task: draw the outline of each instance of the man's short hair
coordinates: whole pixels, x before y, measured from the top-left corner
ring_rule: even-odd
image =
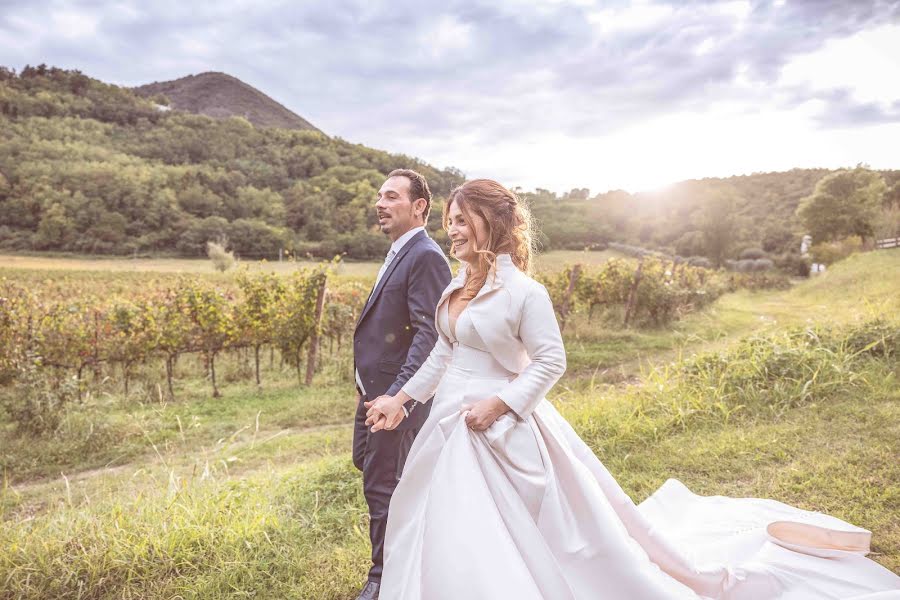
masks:
[[[425,199],[426,203],[425,210],[423,214],[424,222],[427,223],[431,207],[432,194],[428,185],[427,181],[423,175],[411,169],[395,169],[389,173],[388,178],[399,176],[405,177],[410,181],[409,192],[411,203],[420,198]]]

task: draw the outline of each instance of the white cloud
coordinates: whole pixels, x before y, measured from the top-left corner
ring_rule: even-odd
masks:
[[[751,1],[747,0],[735,1],[711,4],[709,8],[713,11],[730,16],[739,22],[744,21],[749,15],[752,9]]]
[[[63,11],[55,11],[50,14],[53,34],[69,38],[83,38],[92,36],[96,34],[99,20],[98,16],[71,10],[65,10]]]
[[[715,45],[715,41],[711,38],[706,38],[699,44],[694,48],[694,53],[699,56],[706,54],[712,50]]]
[[[433,59],[438,59],[449,54],[466,50],[472,42],[472,25],[463,22],[453,15],[440,15],[433,27],[425,31],[420,38],[420,42]]]
[[[829,41],[822,49],[796,58],[784,67],[781,74],[780,83],[784,85],[803,85],[819,92],[843,88],[850,89],[852,98],[860,102],[872,102],[885,106],[900,100],[900,25],[885,25],[842,39]]]
[[[610,34],[618,32],[630,32],[650,30],[659,25],[674,13],[674,8],[667,4],[643,3],[636,3],[625,7],[599,10],[588,13],[588,21],[596,27],[601,34]]]

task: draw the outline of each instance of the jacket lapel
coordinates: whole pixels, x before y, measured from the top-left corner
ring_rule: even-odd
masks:
[[[470,301],[470,305],[475,302],[504,286],[504,281],[502,272],[510,268],[515,268],[511,262],[508,254],[502,254],[497,256],[495,266],[486,278],[485,282],[474,298]]]
[[[437,310],[449,297],[453,292],[463,287],[467,280],[467,263],[461,261],[458,275],[453,279],[443,293],[436,307],[436,318],[437,316]],[[503,269],[504,265],[498,265],[498,269],[489,275],[482,288],[470,302],[470,303],[503,286],[503,279],[499,271]]]
[[[499,289],[504,286],[504,282],[500,272],[500,264],[498,268],[488,275],[485,283],[476,295],[470,302],[470,303],[480,299],[494,291]]]
[[[492,292],[505,288],[511,294],[517,293],[519,278],[513,274],[519,270],[512,262],[509,254],[498,255],[496,272],[489,276],[483,287],[465,310],[469,312],[472,323],[482,340],[498,362],[511,372],[519,372],[522,367],[515,350],[516,346],[506,323],[510,305]]]
[[[461,265],[459,272],[456,277],[453,278],[443,292],[437,304],[436,309],[442,305],[449,297],[453,292],[463,287],[466,280],[465,267]]]
[[[399,251],[386,270],[378,284],[371,294],[361,313],[356,325],[357,328],[367,314],[396,267],[410,250],[420,239],[426,235],[425,231],[420,231],[409,240]]]

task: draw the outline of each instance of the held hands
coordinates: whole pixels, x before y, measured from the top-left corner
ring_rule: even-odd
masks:
[[[383,395],[373,400],[363,403],[367,409],[366,425],[371,426],[371,431],[376,432],[382,430],[393,430],[400,424],[405,417],[403,405],[411,399],[406,393],[401,390],[394,396]],[[461,413],[465,414],[465,420],[468,427],[475,431],[485,431],[502,415],[511,411],[510,407],[496,396],[471,404],[461,406]]]
[[[465,415],[465,421],[467,426],[474,431],[484,431],[490,427],[500,416],[510,411],[510,407],[502,400],[496,396],[472,404],[466,404],[461,407],[461,413]]]
[[[406,417],[402,406],[411,399],[406,393],[401,390],[394,396],[382,395],[371,401],[363,403],[367,409],[367,416],[366,425],[371,426],[371,431],[376,432],[383,429],[392,430],[396,428],[402,421]]]

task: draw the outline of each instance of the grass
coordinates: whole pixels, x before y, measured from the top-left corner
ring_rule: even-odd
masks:
[[[216,271],[211,260],[206,259],[101,257],[85,256],[80,257],[12,254],[0,254],[0,275],[21,276],[27,271],[45,272],[54,271],[77,276],[74,272],[90,272],[91,278],[106,273],[119,280],[133,273],[140,277],[151,273],[160,275],[185,274],[197,274],[226,278],[238,269],[246,266],[249,270],[282,273],[288,273],[300,267],[315,265],[316,261],[305,260],[265,261],[239,261],[233,269],[223,275]],[[565,265],[580,262],[587,265],[601,264],[611,257],[620,255],[612,251],[593,252],[560,250],[543,253],[535,259],[535,269],[540,270],[557,270]],[[337,270],[337,274],[346,278],[371,280],[375,278],[382,261],[362,261],[344,260]]]
[[[199,378],[179,382],[176,392],[177,402],[133,401],[126,402],[109,393],[90,399],[67,415],[60,432],[35,444],[33,439],[15,434],[11,424],[5,424],[0,431],[0,468],[11,484],[68,473],[127,464],[142,456],[158,457],[196,452],[213,446],[262,439],[279,432],[314,430],[347,424],[353,418],[355,393],[347,383],[335,379],[318,381],[314,387],[297,387],[291,370],[263,372],[275,381],[264,380],[264,388],[258,389],[253,383],[231,383],[224,387],[224,398],[210,399],[208,383]],[[228,368],[227,358],[222,366]]]
[[[533,267],[537,272],[544,271],[557,271],[568,265],[580,263],[586,266],[602,265],[610,258],[623,256],[622,254],[612,250],[594,251],[562,250],[556,250],[538,254],[535,258]]]
[[[210,260],[206,259],[163,258],[156,259],[117,257],[83,257],[75,258],[0,254],[0,267],[10,269],[52,271],[100,271],[114,274],[118,277],[124,273],[191,274],[218,274]],[[301,260],[263,261],[237,261],[235,270],[244,266],[253,271],[257,270],[280,273],[288,273],[300,267],[314,265],[316,261]],[[339,274],[354,277],[374,278],[380,266],[380,262],[364,261],[344,261],[339,270]]]
[[[186,366],[175,403],[159,404],[149,384],[125,399],[113,388],[93,398],[68,418],[66,435],[38,440],[17,438],[8,428],[0,430],[0,451],[7,480],[0,494],[0,598],[306,598],[344,600],[353,597],[365,575],[368,554],[367,521],[360,476],[349,460],[353,384],[341,372],[323,372],[311,388],[297,388],[292,371],[265,370],[263,390],[237,381],[224,387],[224,398],[211,400],[207,384]],[[824,511],[873,530],[873,558],[893,570],[900,571],[900,364],[895,351],[878,352],[879,335],[890,341],[900,313],[900,281],[888,274],[900,272],[900,252],[885,251],[851,257],[825,274],[786,291],[728,294],[704,312],[689,315],[670,329],[642,331],[615,329],[577,317],[566,331],[570,369],[550,398],[637,502],[672,476],[699,493],[773,498],[807,509]],[[877,317],[888,320],[883,330],[870,322]],[[242,367],[223,364],[223,373]]]

